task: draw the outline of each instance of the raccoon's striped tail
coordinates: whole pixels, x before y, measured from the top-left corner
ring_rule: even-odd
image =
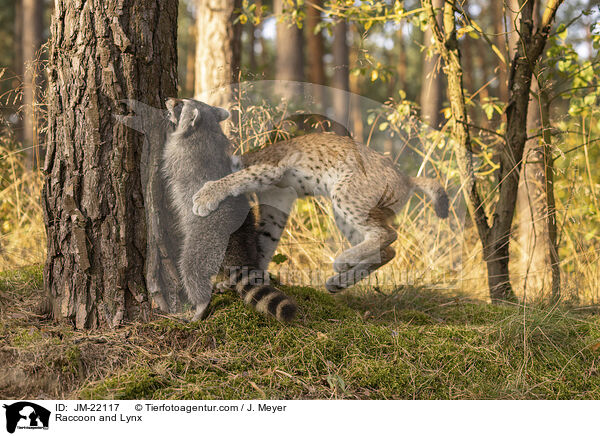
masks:
[[[441,218],[448,218],[449,200],[446,192],[440,183],[434,179],[423,177],[411,177],[411,180],[415,187],[415,188],[420,190],[430,197],[434,204],[434,208],[437,216]]]
[[[244,303],[252,307],[258,312],[269,315],[282,322],[289,322],[293,320],[297,312],[298,308],[294,301],[279,290],[269,284],[265,284],[265,272],[258,270],[253,270],[243,269],[235,272],[230,278],[230,283],[235,283],[235,289],[242,299]]]

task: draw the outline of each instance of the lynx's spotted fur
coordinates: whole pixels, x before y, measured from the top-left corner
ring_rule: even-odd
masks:
[[[333,268],[337,274],[327,280],[326,287],[332,293],[352,285],[392,259],[396,253],[390,246],[397,238],[396,230],[391,226],[393,218],[406,203],[415,189],[425,193],[433,200],[436,213],[441,218],[448,217],[448,198],[444,189],[437,181],[428,178],[407,176],[396,169],[390,159],[348,138],[331,133],[317,133],[290,139],[241,156],[241,170],[218,180],[208,182],[193,197],[193,211],[196,215],[207,216],[226,198],[252,192],[257,192],[261,206],[261,221],[259,225],[260,268],[266,268],[275,250],[295,199],[307,195],[322,195],[331,198],[337,226],[353,246],[335,258]]]

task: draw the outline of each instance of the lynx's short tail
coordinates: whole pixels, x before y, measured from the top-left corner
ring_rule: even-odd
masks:
[[[274,287],[264,283],[264,272],[259,270],[251,270],[244,269],[236,271],[230,279],[235,285],[236,292],[240,295],[244,303],[252,307],[258,312],[272,316],[282,322],[289,322],[294,319],[298,309],[296,303],[289,297]]]
[[[448,218],[449,202],[447,193],[438,181],[434,179],[423,177],[410,177],[416,189],[420,190],[430,197],[434,204],[435,211],[438,217],[443,218]]]

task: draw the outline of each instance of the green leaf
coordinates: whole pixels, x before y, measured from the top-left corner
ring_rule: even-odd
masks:
[[[488,120],[491,120],[494,112],[494,105],[490,103],[486,103],[482,105],[482,108],[484,111]]]
[[[558,27],[558,28],[556,32],[557,37],[563,40],[565,40],[567,36],[568,32],[568,30],[564,23],[561,23]]]
[[[588,106],[592,106],[595,102],[596,98],[596,95],[594,94],[589,94],[585,96],[583,100],[584,105]]]

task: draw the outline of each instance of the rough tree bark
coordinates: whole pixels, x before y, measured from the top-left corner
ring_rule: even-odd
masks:
[[[424,33],[424,43],[425,49],[423,53],[422,72],[423,79],[420,98],[421,114],[421,119],[432,127],[437,129],[441,126],[443,119],[441,111],[443,102],[443,78],[441,73],[438,69],[439,65],[439,54],[433,52],[428,55],[429,49],[434,45],[432,32],[429,26]],[[436,18],[439,26],[441,26],[442,14],[441,9],[445,0],[432,0]]]
[[[241,0],[197,0],[197,14],[196,33],[197,37],[195,75],[195,94],[199,94],[238,82],[238,77],[240,69],[241,49],[241,22],[234,24],[235,18],[235,11],[241,7]],[[206,103],[227,108],[231,100],[231,94],[227,92],[218,92],[203,98]]]
[[[21,38],[21,59],[23,63],[23,104],[24,108],[23,125],[23,145],[25,149],[27,167],[31,169],[39,167],[39,154],[38,129],[35,105],[37,100],[36,95],[39,82],[39,67],[36,63],[36,55],[41,46],[43,25],[43,11],[44,5],[42,0],[22,0],[20,7],[22,19],[20,24]]]
[[[533,71],[542,53],[553,23],[556,10],[563,0],[548,0],[539,26],[534,26],[532,18],[535,1],[523,0],[520,4],[520,40],[514,57],[511,63],[509,78],[509,99],[506,109],[506,120],[507,124],[506,145],[500,149],[500,168],[497,175],[499,182],[499,199],[495,206],[490,226],[478,192],[472,165],[471,146],[462,83],[462,70],[456,32],[453,2],[445,2],[443,28],[438,25],[431,0],[422,0],[428,15],[428,22],[433,31],[437,48],[444,61],[444,71],[448,81],[448,96],[451,104],[456,155],[468,208],[474,218],[483,247],[483,254],[488,268],[488,284],[492,301],[514,300],[515,296],[511,286],[508,267],[510,232],[515,209],[520,172],[527,133],[526,128],[530,89]]]
[[[78,328],[92,328],[100,326],[116,326],[125,320],[146,319],[150,308],[144,271],[147,243],[143,180],[140,161],[151,158],[144,154],[144,135],[121,124],[115,115],[127,110],[121,100],[132,99],[157,108],[164,107],[164,98],[176,95],[176,40],[177,0],[92,0],[84,2],[56,0],[51,29],[48,102],[48,147],[44,169],[46,174],[43,195],[44,216],[47,232],[47,258],[44,273],[44,285],[50,296],[54,318],[67,318]],[[155,168],[148,167],[148,172],[156,174]]]

